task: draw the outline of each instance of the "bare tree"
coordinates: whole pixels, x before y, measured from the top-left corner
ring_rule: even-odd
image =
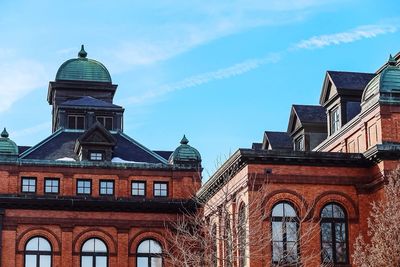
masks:
[[[368,222],[368,240],[367,242],[361,234],[356,240],[353,260],[354,264],[361,267],[373,267],[377,266],[396,267],[400,266],[400,180],[400,170],[399,168],[387,177],[387,184],[385,184],[383,189],[384,195],[382,200],[372,203],[372,208]]]
[[[249,260],[260,263],[264,266],[320,266],[320,250],[315,248],[315,242],[318,242],[320,234],[319,225],[319,220],[313,219],[311,213],[313,205],[297,207],[295,214],[278,214],[280,220],[273,222],[273,214],[265,211],[265,203],[270,192],[269,182],[255,179],[247,179],[246,190],[240,192],[246,196],[247,202],[241,203],[235,203],[238,185],[224,184],[213,197],[213,201],[195,200],[201,208],[195,213],[188,212],[172,223],[167,239],[169,243],[165,252],[167,260],[172,266],[180,267],[205,266],[222,266],[226,267],[237,266],[248,266]]]

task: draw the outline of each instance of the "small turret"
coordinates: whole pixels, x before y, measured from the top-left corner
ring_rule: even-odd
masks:
[[[180,143],[180,144],[171,155],[169,159],[170,164],[187,166],[190,167],[194,167],[198,168],[201,167],[201,156],[197,149],[187,144],[189,143],[189,142],[185,135],[184,135]]]
[[[9,140],[9,135],[5,127],[0,136],[0,158],[7,158],[12,157],[10,158],[17,157],[18,155],[18,147],[15,142],[13,142],[10,138]]]

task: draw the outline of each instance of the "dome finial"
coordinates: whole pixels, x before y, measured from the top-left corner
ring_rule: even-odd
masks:
[[[390,66],[396,66],[396,62],[397,63],[395,58],[390,54],[388,62],[389,67]]]
[[[10,137],[9,136],[9,135],[5,127],[4,128],[1,134],[1,137],[6,138]]]
[[[181,141],[180,142],[181,144],[186,145],[189,143],[189,142],[185,135],[184,135]]]
[[[78,56],[80,58],[85,58],[87,57],[87,53],[84,48],[84,47],[83,43],[81,46],[81,50],[79,51]]]

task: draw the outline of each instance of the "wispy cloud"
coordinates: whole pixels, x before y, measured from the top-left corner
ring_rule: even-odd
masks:
[[[244,74],[252,70],[256,69],[265,64],[278,62],[280,59],[280,54],[276,53],[275,54],[271,54],[263,58],[251,59],[238,63],[228,67],[219,69],[215,71],[208,72],[192,76],[184,79],[178,82],[161,86],[154,90],[150,91],[143,95],[138,97],[133,97],[120,101],[126,104],[143,104],[143,103],[171,92],[194,87],[202,85],[213,81],[225,79]]]
[[[397,31],[399,27],[396,25],[366,25],[358,27],[348,31],[332,34],[326,34],[312,37],[308,39],[299,42],[293,46],[293,49],[313,49],[322,48],[328,46],[354,42],[363,39],[369,38],[373,38],[384,34],[393,33]]]
[[[226,0],[216,1],[209,5],[205,5],[203,1],[191,1],[181,2],[171,1],[154,2],[156,12],[161,13],[160,17],[169,16],[158,25],[146,30],[133,29],[133,39],[127,39],[118,43],[114,48],[105,50],[104,54],[110,58],[106,61],[111,63],[111,68],[114,73],[126,70],[134,66],[148,65],[164,61],[218,39],[257,27],[275,26],[297,22],[304,19],[314,8],[345,0],[328,0],[324,1],[312,0],[290,0],[286,1],[276,0]]]
[[[10,136],[12,136],[12,138],[17,138],[26,136],[30,136],[41,132],[45,130],[47,130],[51,128],[51,122],[47,121],[36,125],[34,126],[21,129],[15,131],[11,131]]]
[[[43,86],[45,86],[47,77],[45,70],[42,64],[36,61],[30,60],[20,60],[12,58],[11,60],[3,60],[0,63],[0,113],[7,110],[19,99],[23,97],[33,90]]]

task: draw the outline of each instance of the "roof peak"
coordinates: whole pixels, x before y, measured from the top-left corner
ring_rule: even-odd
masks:
[[[9,136],[9,135],[5,127],[4,128],[1,134],[1,137],[6,138],[10,137]]]
[[[80,58],[85,58],[87,57],[87,53],[84,48],[84,47],[83,43],[81,46],[81,50],[79,51],[78,56]]]
[[[190,142],[189,141],[186,137],[185,134],[180,142],[180,144],[185,145],[186,145]]]

